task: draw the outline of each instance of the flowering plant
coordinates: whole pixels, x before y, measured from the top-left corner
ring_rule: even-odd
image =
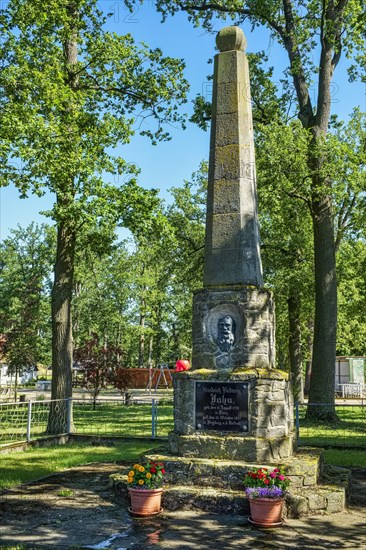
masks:
[[[254,468],[247,470],[244,480],[245,491],[249,499],[267,498],[268,499],[278,499],[284,496],[290,484],[290,479],[286,476],[284,468],[275,468],[271,470],[263,467],[264,468]]]
[[[151,462],[153,461],[142,464],[135,463],[129,471],[127,481],[129,488],[152,489],[161,488],[163,485],[163,476],[165,475],[166,471],[162,462]]]

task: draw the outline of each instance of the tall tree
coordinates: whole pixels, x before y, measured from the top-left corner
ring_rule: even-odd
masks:
[[[192,292],[201,287],[203,278],[205,217],[208,166],[206,162],[202,162],[197,171],[193,173],[191,179],[184,182],[182,187],[175,187],[170,190],[174,200],[167,211],[168,219],[173,229],[174,242],[173,247],[173,252],[170,257],[170,267],[172,274],[169,290],[170,306],[170,314],[174,354],[175,359],[180,358],[191,359],[192,303]]]
[[[339,333],[337,345],[337,355],[342,356],[366,356],[366,322],[364,313],[366,301],[366,244],[364,238],[354,239],[347,238],[341,245],[337,257],[337,265],[339,277]]]
[[[258,188],[261,207],[260,212],[266,280],[274,287],[277,305],[276,310],[281,316],[284,298],[287,303],[290,328],[289,339],[291,369],[294,374],[294,379],[299,381],[300,363],[304,341],[300,336],[301,332],[308,333],[308,326],[313,318],[313,255],[310,208],[311,192],[311,176],[307,164],[307,147],[309,136],[297,120],[285,125],[280,122],[267,125],[257,123],[257,162],[260,184]],[[364,218],[364,201],[366,152],[363,146],[365,138],[365,116],[356,109],[347,124],[334,118],[324,146],[327,157],[327,173],[332,185],[335,220],[335,241],[337,250],[345,238],[349,244],[358,241]],[[282,326],[277,322],[279,340],[278,344],[285,349]],[[342,300],[344,284],[338,290]],[[341,333],[337,339],[338,345],[342,338]]]
[[[50,227],[32,224],[26,228],[17,227],[0,245],[0,264],[1,268],[0,285],[0,332],[5,336],[4,343],[4,349],[10,370],[15,376],[16,384],[19,375],[31,367],[35,368],[39,364],[50,365],[50,341],[51,333],[49,305],[50,301],[52,258],[54,251],[54,233]]]
[[[332,93],[332,79],[343,50],[355,60],[351,70],[353,79],[358,75],[357,63],[361,68],[364,79],[366,62],[363,54],[366,40],[366,14],[362,0],[325,0],[321,2],[285,0],[265,3],[261,0],[189,1],[170,2],[165,0],[155,0],[156,8],[162,12],[164,18],[179,11],[185,11],[196,26],[201,24],[210,31],[215,20],[231,18],[237,25],[247,21],[254,27],[264,26],[285,49],[288,59],[287,78],[292,85],[296,97],[298,117],[303,127],[309,134],[309,145],[307,149],[307,165],[311,175],[310,206],[313,228],[315,276],[315,301],[314,340],[312,364],[312,375],[309,399],[315,403],[323,403],[322,407],[313,409],[313,415],[323,414],[327,417],[334,418],[335,363],[337,316],[337,289],[332,182],[327,173],[327,156],[324,145],[330,122]],[[317,80],[317,97],[314,102],[310,92],[313,80]],[[131,7],[138,0],[127,0],[126,4]]]
[[[55,195],[55,204],[49,215],[55,220],[57,228],[57,246],[52,295],[52,358],[53,370],[52,399],[71,397],[72,335],[71,307],[77,237],[95,223],[104,229],[120,220],[132,226],[148,214],[144,198],[133,179],[138,169],[112,153],[117,144],[128,142],[137,129],[154,143],[169,137],[164,128],[166,123],[183,123],[178,106],[185,101],[187,83],[182,76],[183,62],[162,55],[160,49],[152,50],[145,45],[137,46],[131,35],[121,36],[104,30],[105,19],[95,0],[51,0],[45,3],[40,0],[10,0],[0,14],[0,31],[4,37],[0,47],[1,70],[0,89],[3,100],[0,115],[1,156],[4,162],[2,170],[2,185],[13,183],[24,197],[30,192],[42,195],[46,189]],[[117,186],[107,182],[106,173],[118,176],[124,174],[132,178],[126,184]],[[54,425],[49,424],[50,432],[59,429],[57,417]],[[133,216],[135,204],[140,204],[139,215]],[[148,116],[155,120],[156,126],[148,124]]]
[[[273,288],[276,300],[276,340],[279,364],[285,370],[289,366],[293,376],[294,398],[299,401],[303,401],[303,332],[309,315],[313,318],[313,255],[310,212],[306,209],[307,194],[299,195],[298,184],[307,176],[306,157],[306,135],[297,121],[285,125],[280,122],[269,125],[257,125],[257,158],[258,176],[260,183],[258,187],[260,207],[260,217],[264,272],[266,283]]]

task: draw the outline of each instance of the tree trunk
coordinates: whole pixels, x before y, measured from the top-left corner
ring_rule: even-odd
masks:
[[[145,302],[146,301],[142,300],[140,312],[140,317],[139,324],[140,328],[139,343],[139,368],[143,368],[144,364],[145,339],[145,317],[146,319],[145,310]]]
[[[73,353],[72,324],[71,306],[72,298],[76,239],[75,220],[70,220],[68,215],[75,196],[74,183],[74,177],[71,173],[64,181],[57,181],[57,203],[60,208],[61,217],[58,221],[56,258],[54,280],[51,296],[52,330],[52,400],[65,400],[61,402],[51,403],[47,431],[52,434],[66,432],[68,410],[70,410],[70,430],[73,431],[72,409],[66,400],[72,398],[72,375]],[[69,33],[63,45],[65,69],[70,87],[74,92],[78,89],[78,76],[74,69],[78,62],[77,24],[78,12],[76,4],[71,2],[67,7],[69,19]],[[65,130],[67,133],[75,115],[73,102],[66,104],[65,111]],[[74,145],[70,137],[65,142],[64,146],[68,149]]]
[[[175,322],[173,322],[172,325],[172,335],[174,351],[174,355],[176,360],[180,359],[180,350],[179,333]]]
[[[313,347],[313,341],[314,325],[313,320],[309,320],[308,325],[309,333],[306,341],[307,343],[307,356],[305,378],[305,386],[304,391],[305,397],[309,395],[310,386],[311,372],[312,361]]]
[[[72,372],[73,350],[71,305],[73,280],[75,245],[75,232],[65,223],[59,223],[57,235],[57,244],[54,282],[51,295],[52,319],[52,400],[72,398]],[[53,434],[66,432],[67,401],[51,404],[47,432]]]
[[[335,371],[336,349],[337,303],[336,261],[335,252],[334,228],[331,196],[327,195],[319,198],[317,195],[312,202],[313,216],[315,280],[315,310],[312,367],[309,395],[309,403],[320,404],[308,407],[307,416],[312,418],[332,420],[336,419],[334,404],[335,404]]]
[[[155,366],[161,364],[162,360],[162,332],[161,328],[162,320],[162,306],[161,302],[158,302],[155,311],[154,335],[155,340],[155,344],[153,354]]]
[[[153,347],[153,336],[150,336],[149,343],[148,363],[148,367],[151,368],[152,366]]]
[[[287,299],[289,320],[289,348],[290,368],[292,375],[294,400],[302,403],[304,398],[303,383],[302,360],[303,360],[301,346],[301,336],[300,313],[300,300],[298,296],[293,293]]]
[[[73,324],[72,331],[75,336],[74,340],[78,341],[78,335],[80,327],[80,315],[78,314],[77,307],[73,312]],[[73,286],[73,292],[74,298],[78,298],[80,295],[82,290],[82,286],[79,282],[75,282]]]
[[[17,400],[18,386],[18,371],[19,369],[17,365],[15,368],[15,375],[14,392],[14,402],[18,401]]]
[[[315,303],[314,335],[312,369],[310,385],[309,402],[324,404],[316,406],[308,407],[307,415],[311,417],[335,419],[334,407],[337,308],[337,293],[334,226],[332,206],[332,194],[331,183],[324,174],[326,159],[322,150],[322,143],[325,139],[328,130],[331,108],[331,83],[334,70],[339,60],[341,49],[341,38],[343,22],[343,12],[347,2],[339,2],[336,10],[332,2],[322,4],[322,23],[320,31],[320,52],[317,107],[313,109],[299,45],[297,41],[296,22],[293,12],[293,0],[283,0],[285,23],[285,32],[282,32],[282,38],[288,54],[299,106],[299,118],[303,126],[311,132],[312,141],[309,147],[307,164],[312,178],[312,194],[310,204],[313,223],[314,245]]]

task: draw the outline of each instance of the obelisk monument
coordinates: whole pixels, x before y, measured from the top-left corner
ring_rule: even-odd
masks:
[[[275,359],[273,303],[271,294],[263,289],[258,216],[254,143],[248,61],[245,53],[246,39],[241,29],[237,27],[226,27],[217,36],[216,42],[220,52],[215,57],[207,206],[203,289],[195,293],[193,309],[193,369],[199,368],[230,369],[249,366],[273,369]]]
[[[257,202],[255,160],[250,87],[248,62],[245,54],[246,40],[242,31],[237,27],[229,27],[222,30],[217,36],[216,42],[220,52],[215,58],[209,169],[204,274],[204,287],[215,285],[251,285],[262,288],[263,282],[260,249]]]
[[[209,512],[243,514],[247,504],[243,496],[243,472],[254,465],[284,467],[294,483],[286,505],[293,517],[343,511],[345,503],[345,487],[317,486],[321,463],[316,453],[293,455],[295,436],[293,413],[294,409],[290,376],[275,366],[274,310],[272,294],[263,287],[258,224],[254,149],[248,65],[245,53],[245,36],[238,27],[226,27],[218,34],[216,42],[220,51],[215,57],[206,233],[205,266],[203,288],[195,293],[193,300],[193,353],[192,370],[174,373],[174,429],[169,435],[169,453],[149,456],[150,460],[164,460],[170,486],[165,492],[164,507],[171,510],[200,508]]]
[[[174,430],[170,435],[170,448],[177,456],[258,461],[271,461],[292,455],[293,449],[293,404],[290,384],[287,374],[275,369],[275,341],[274,306],[272,294],[264,288],[261,264],[253,130],[248,62],[245,54],[246,40],[241,28],[230,26],[218,32],[216,42],[220,52],[215,56],[205,243],[205,258],[203,288],[195,292],[193,299],[192,344],[192,371],[174,374]]]

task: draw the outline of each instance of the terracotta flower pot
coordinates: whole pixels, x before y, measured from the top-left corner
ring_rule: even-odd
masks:
[[[258,526],[265,527],[273,527],[278,526],[282,524],[282,510],[284,499],[271,499],[259,498],[257,499],[249,499],[250,507],[250,512],[251,514],[249,520],[252,523]]]
[[[151,489],[141,489],[129,488],[129,492],[131,500],[131,506],[130,511],[132,515],[144,516],[155,515],[161,512],[161,500],[162,496],[163,488]]]

